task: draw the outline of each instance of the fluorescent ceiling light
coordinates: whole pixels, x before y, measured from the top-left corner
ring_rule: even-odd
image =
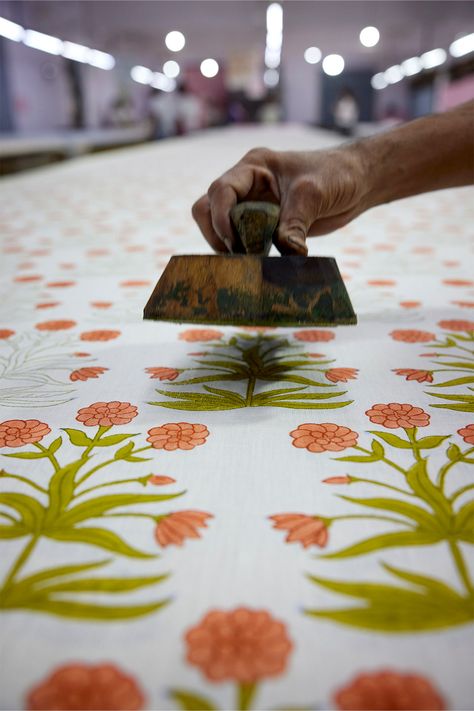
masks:
[[[138,83],[145,84],[150,84],[154,76],[153,72],[149,68],[139,65],[135,65],[131,70],[130,74],[133,80]]]
[[[180,66],[175,60],[169,60],[164,63],[163,68],[163,73],[169,78],[175,78],[179,75],[180,71]]]
[[[400,65],[393,65],[386,70],[383,75],[385,80],[389,84],[394,84],[403,79],[404,73]]]
[[[152,87],[166,92],[172,92],[176,87],[176,81],[173,79],[166,76],[160,72],[155,72],[151,81],[150,84]]]
[[[180,51],[184,48],[185,44],[185,38],[184,34],[179,31],[171,31],[166,35],[165,40],[166,47],[171,51],[176,52]]]
[[[277,86],[279,82],[279,72],[275,69],[267,69],[264,73],[263,79],[264,83],[267,87],[272,88]]]
[[[472,33],[459,38],[452,43],[449,48],[450,54],[454,57],[459,57],[474,51],[474,33]],[[1,35],[1,28],[0,33]]]
[[[0,16],[0,36],[4,37],[13,41],[19,42],[23,39],[25,32],[24,28],[20,25]]]
[[[67,41],[63,41],[62,56],[69,59],[80,62],[87,63],[89,60],[91,50],[87,47],[79,44]]]
[[[387,87],[388,85],[383,73],[376,73],[371,79],[371,85],[374,89],[379,90],[381,90]]]
[[[371,47],[375,46],[379,42],[380,36],[379,30],[373,26],[369,26],[362,29],[360,33],[359,37],[361,44],[367,47]]]
[[[89,56],[88,63],[93,66],[99,68],[106,70],[111,70],[115,65],[115,60],[113,56],[107,53],[98,50],[92,49]]]
[[[304,53],[304,58],[307,63],[312,64],[316,64],[321,60],[322,54],[320,49],[314,46],[307,48]]]
[[[272,50],[267,47],[265,50],[265,64],[267,68],[274,69],[279,67],[281,59],[281,54],[280,50]]]
[[[323,60],[322,65],[323,70],[327,75],[332,76],[336,76],[340,74],[343,70],[345,65],[344,60],[342,56],[337,54],[331,54],[326,56]]]
[[[266,16],[266,20],[267,32],[271,34],[281,34],[283,30],[283,11],[282,6],[278,3],[273,3],[268,6]]]
[[[442,64],[447,60],[447,54],[445,50],[441,48],[437,48],[427,52],[421,55],[420,59],[424,69],[428,69],[433,68]]]
[[[200,66],[200,70],[203,76],[208,78],[212,78],[218,74],[219,68],[217,61],[211,58],[207,58],[201,62]]]
[[[63,43],[59,38],[39,32],[33,30],[27,29],[23,39],[24,44],[32,48],[52,54],[57,55],[61,54],[62,52]]]
[[[411,57],[401,63],[401,67],[405,75],[406,76],[410,76],[414,75],[418,73],[423,69],[423,65],[421,59],[418,57]]]

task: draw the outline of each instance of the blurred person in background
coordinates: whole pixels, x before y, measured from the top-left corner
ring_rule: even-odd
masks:
[[[176,119],[177,123],[176,130],[179,135],[186,134],[203,128],[206,124],[205,107],[203,100],[198,97],[189,90],[184,82],[178,88],[176,94]]]
[[[336,129],[343,135],[348,136],[352,136],[357,125],[359,117],[359,107],[354,94],[349,88],[343,88],[333,108],[333,118]]]

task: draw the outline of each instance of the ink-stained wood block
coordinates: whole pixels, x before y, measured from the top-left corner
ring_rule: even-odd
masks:
[[[144,319],[227,325],[254,325],[287,326],[355,324],[357,319],[334,258],[289,256],[285,257],[265,257],[247,254],[222,256],[190,255],[172,257],[154,290],[144,310]]]

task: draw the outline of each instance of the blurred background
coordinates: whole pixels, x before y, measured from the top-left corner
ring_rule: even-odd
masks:
[[[0,168],[3,174],[57,159],[144,141],[165,139],[228,124],[297,122],[339,131],[342,135],[364,136],[429,112],[443,110],[474,97],[474,3],[454,0],[439,1],[287,0],[278,3],[259,0],[182,1],[102,0],[0,0]]]

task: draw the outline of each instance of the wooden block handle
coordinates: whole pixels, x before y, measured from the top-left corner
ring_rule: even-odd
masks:
[[[269,252],[271,248],[273,235],[278,225],[280,209],[278,205],[266,202],[258,202],[248,201],[237,204],[233,207],[230,213],[231,220],[241,244],[234,251],[238,253],[256,254],[266,256]]]

